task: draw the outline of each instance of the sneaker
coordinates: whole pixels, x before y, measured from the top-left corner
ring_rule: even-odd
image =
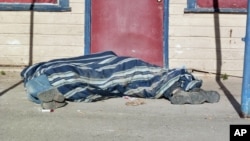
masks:
[[[58,88],[54,88],[50,89],[46,91],[39,94],[38,94],[37,98],[38,97],[40,101],[45,102],[57,101],[58,102],[64,102],[65,100],[64,96],[56,89]]]
[[[41,105],[43,109],[55,109],[66,106],[68,104],[65,102],[61,102],[51,101],[49,102],[42,102]]]

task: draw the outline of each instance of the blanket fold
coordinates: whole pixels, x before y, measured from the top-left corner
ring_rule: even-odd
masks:
[[[59,92],[64,95],[65,98],[70,101],[85,101],[89,102],[109,97],[114,97],[126,95],[147,98],[158,98],[163,97],[169,98],[173,90],[179,87],[186,91],[195,88],[201,87],[202,81],[197,79],[185,69],[167,69],[145,62],[137,58],[118,56],[113,51],[108,51],[99,53],[69,58],[57,59],[46,62],[37,63],[24,69],[21,73],[21,75],[24,80],[24,87],[26,83],[42,75],[46,76],[51,86],[58,89]],[[38,93],[34,95],[40,94]]]

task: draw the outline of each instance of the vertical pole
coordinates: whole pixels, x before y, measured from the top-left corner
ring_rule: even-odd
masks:
[[[164,33],[163,38],[164,36],[163,42],[164,57],[163,55],[164,62],[164,66],[165,68],[169,68],[169,0],[164,0],[164,15],[163,24],[164,28],[163,26]]]
[[[32,0],[32,2],[30,6],[30,10],[29,8],[30,12],[30,29],[29,44],[29,62],[28,66],[34,65],[33,64],[33,42],[34,28],[34,6],[35,0]]]
[[[245,46],[244,61],[243,77],[242,88],[241,102],[241,106],[242,116],[245,118],[250,117],[250,1],[248,1],[247,19],[246,28]]]
[[[85,54],[90,54],[91,50],[90,52],[91,40],[91,0],[85,0],[85,25],[84,30],[85,28],[84,37],[84,54],[87,55]]]

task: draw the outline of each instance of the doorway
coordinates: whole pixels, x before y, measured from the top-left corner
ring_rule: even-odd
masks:
[[[166,44],[167,46],[166,39],[164,32],[164,28],[166,19],[164,21],[164,14],[165,10],[167,10],[163,0],[142,0],[138,1],[130,0],[86,0],[85,11],[86,11],[85,22],[85,54],[93,53],[110,50],[114,52],[118,55],[125,56],[129,56],[139,58],[145,61],[156,65],[163,66],[167,64],[165,59],[168,54]],[[168,27],[168,21],[167,24]]]

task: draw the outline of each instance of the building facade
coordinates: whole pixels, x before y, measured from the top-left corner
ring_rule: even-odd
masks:
[[[223,13],[189,12],[185,11],[189,5],[188,0],[170,0],[169,9],[169,68],[184,67],[214,73],[218,72],[229,75],[242,76],[244,51],[244,43],[241,39],[245,37],[246,23],[246,13]],[[0,11],[0,67],[12,66],[21,67],[40,62],[58,58],[78,56],[84,54],[84,39],[86,35],[84,35],[85,13],[85,1],[79,0],[69,0],[69,6],[71,10],[58,12],[42,11],[44,12],[34,11]]]

